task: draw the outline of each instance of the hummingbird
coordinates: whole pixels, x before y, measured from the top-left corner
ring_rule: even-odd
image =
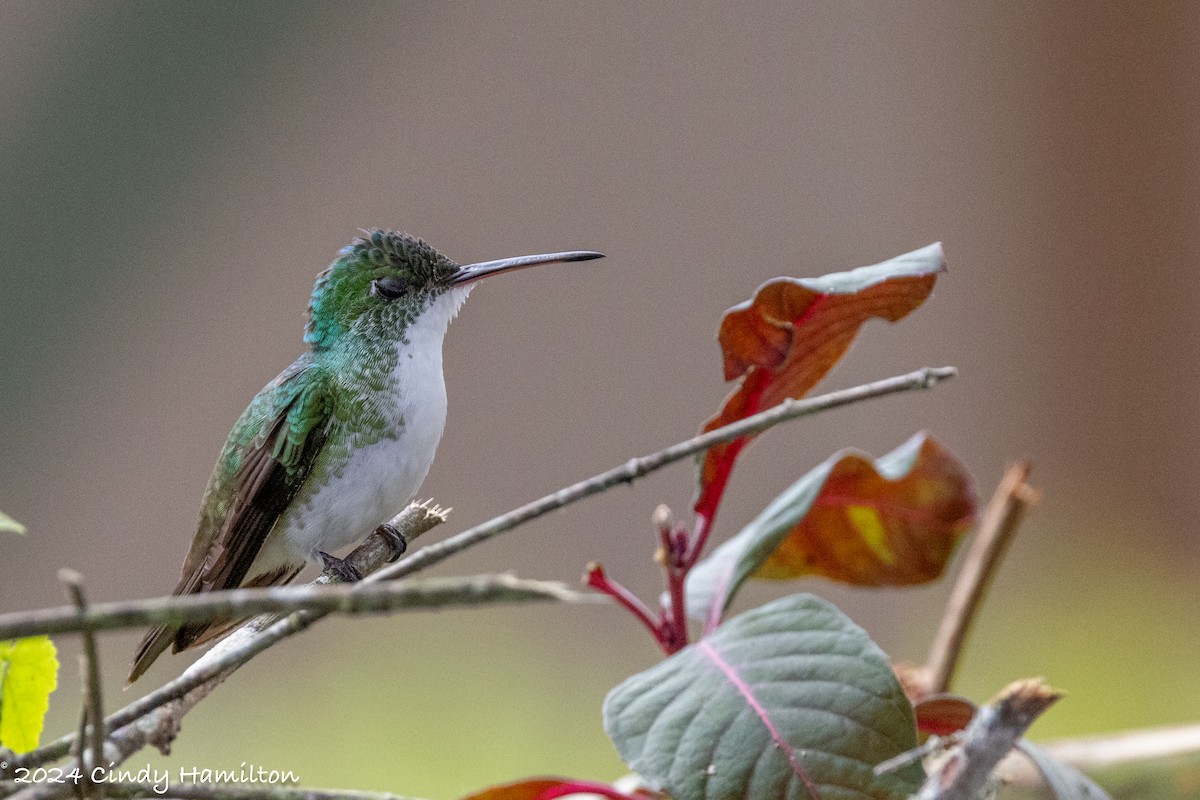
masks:
[[[459,265],[416,236],[372,228],[340,250],[331,265],[317,276],[309,304],[304,339],[309,348],[257,394],[235,423],[221,451],[205,490],[197,529],[183,565],[175,595],[287,584],[309,563],[320,563],[349,579],[359,578],[348,564],[329,553],[363,539],[414,497],[430,468],[443,432],[447,408],[442,351],[445,332],[476,283],[484,278],[540,264],[582,261],[603,257],[595,251],[558,252]],[[217,639],[241,623],[237,619],[153,627],[137,647],[127,682],[133,683],[168,646],[177,652]],[[397,558],[405,543],[395,541]]]

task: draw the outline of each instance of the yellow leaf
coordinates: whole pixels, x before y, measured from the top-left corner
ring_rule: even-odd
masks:
[[[48,698],[57,686],[58,660],[53,642],[47,636],[36,636],[0,644],[0,744],[18,753],[27,752],[37,747],[48,706]]]

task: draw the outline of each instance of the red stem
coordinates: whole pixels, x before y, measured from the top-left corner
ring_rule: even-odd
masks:
[[[634,594],[618,582],[608,578],[600,564],[590,564],[586,573],[586,585],[595,590],[612,598],[634,616],[651,634],[660,647],[668,654],[674,653],[670,646],[663,623],[655,621],[649,608]]]
[[[655,521],[659,536],[659,559],[663,568],[668,600],[659,610],[657,621],[648,606],[621,584],[608,578],[600,564],[589,565],[585,578],[588,586],[610,597],[632,614],[650,632],[661,649],[670,656],[690,644],[686,608],[686,578],[702,552],[712,525],[712,518],[698,514],[695,537],[690,537],[686,531],[676,526],[664,505],[656,514]]]
[[[686,612],[685,582],[687,571],[685,561],[689,548],[689,542],[685,532],[674,527],[674,523],[669,521],[660,528],[660,538],[664,554],[663,568],[670,605],[670,616],[666,631],[670,654],[676,652],[689,644]]]
[[[711,531],[715,514],[711,516],[697,512],[696,524],[692,535],[691,546],[684,560],[685,572],[693,567],[699,560]]]

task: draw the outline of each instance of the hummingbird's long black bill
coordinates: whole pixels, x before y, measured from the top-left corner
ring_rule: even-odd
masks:
[[[523,256],[484,262],[462,266],[451,278],[450,285],[460,285],[476,281],[492,275],[543,264],[592,260],[604,257],[602,253],[591,251],[570,251],[566,252]]]

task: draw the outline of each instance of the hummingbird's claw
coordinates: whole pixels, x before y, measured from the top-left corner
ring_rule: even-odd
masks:
[[[348,583],[354,583],[362,580],[362,573],[346,560],[335,557],[323,551],[317,552],[321,558],[324,566],[323,573],[329,575],[335,582]]]
[[[396,562],[407,550],[407,541],[397,528],[389,523],[382,523],[376,528],[375,533],[379,535],[387,541],[391,546],[393,550],[393,554],[388,558],[388,563]]]

